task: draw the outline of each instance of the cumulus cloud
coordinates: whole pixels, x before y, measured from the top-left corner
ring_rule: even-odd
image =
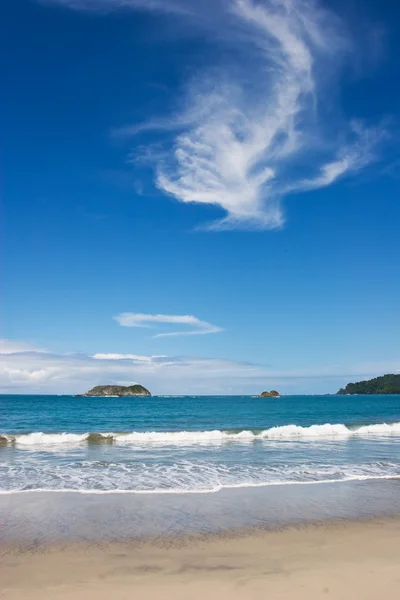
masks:
[[[0,354],[0,390],[4,392],[53,393],[80,393],[95,385],[113,383],[117,384],[140,383],[147,386],[154,394],[211,393],[221,391],[223,386],[227,385],[229,390],[233,380],[229,383],[230,377],[250,377],[259,368],[253,365],[223,359],[183,357],[155,356],[144,356],[139,354],[97,353],[93,355],[73,354],[59,354],[35,352],[20,352],[12,354]]]
[[[168,324],[188,326],[190,330],[175,331],[155,334],[154,338],[188,335],[194,335],[207,334],[221,332],[222,328],[201,320],[194,316],[190,315],[173,315],[157,314],[153,315],[149,314],[125,312],[113,317],[121,326],[141,328],[142,327],[150,327],[155,324]]]
[[[376,146],[382,138],[380,127],[370,128],[360,123],[355,130],[351,119],[346,123],[330,108],[329,116],[324,114],[325,99],[332,95],[338,97],[340,66],[352,46],[344,23],[318,0],[141,0],[51,0],[76,9],[97,11],[126,9],[168,13],[192,27],[202,29],[206,38],[215,46],[214,63],[188,82],[178,112],[173,115],[153,117],[148,123],[131,126],[119,131],[120,135],[145,134],[146,130],[159,128],[171,131],[162,154],[144,150],[145,156],[154,162],[156,187],[182,202],[216,206],[224,211],[225,216],[210,225],[215,229],[241,227],[276,228],[283,224],[282,200],[287,194],[326,187],[347,175],[353,174],[376,159]]]
[[[334,392],[348,382],[399,370],[400,359],[378,363],[369,363],[349,365],[330,365],[302,368],[282,368],[210,357],[143,356],[139,354],[97,353],[93,355],[79,354],[55,354],[50,352],[21,351],[12,353],[0,353],[0,393],[82,393],[95,385],[106,384],[126,384],[140,383],[150,389],[153,394],[258,394],[263,389],[277,388],[283,392]]]

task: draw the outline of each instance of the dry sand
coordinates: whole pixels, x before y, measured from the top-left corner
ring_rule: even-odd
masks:
[[[71,544],[62,547],[58,546],[23,548],[0,545],[0,598],[8,600],[56,600],[60,599],[111,600],[135,599],[168,600],[216,600],[307,599],[374,600],[399,597],[400,591],[400,519],[330,523],[266,532],[254,532],[229,536],[167,540],[151,543]]]

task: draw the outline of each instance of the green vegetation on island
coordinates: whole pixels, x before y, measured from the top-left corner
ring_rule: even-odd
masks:
[[[270,390],[272,391],[263,391],[260,395],[260,397],[280,397],[280,396],[279,392],[275,390]]]
[[[116,396],[120,397],[131,396],[151,396],[151,394],[146,388],[138,384],[129,386],[107,385],[101,385],[93,387],[92,389],[85,393],[79,396]]]
[[[400,374],[388,374],[369,380],[346,384],[346,388],[342,388],[336,393],[340,395],[357,394],[400,394]]]

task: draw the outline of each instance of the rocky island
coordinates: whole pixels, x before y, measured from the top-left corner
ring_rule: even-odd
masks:
[[[280,396],[279,392],[275,390],[270,390],[272,391],[263,391],[260,395],[260,397],[280,397]]]
[[[99,385],[94,387],[85,393],[77,396],[89,397],[94,396],[116,396],[120,397],[131,396],[151,396],[151,394],[143,385],[135,384],[130,386],[108,385]]]
[[[338,395],[365,394],[400,394],[400,374],[387,374],[373,379],[347,384],[345,388],[341,388],[337,393]]]

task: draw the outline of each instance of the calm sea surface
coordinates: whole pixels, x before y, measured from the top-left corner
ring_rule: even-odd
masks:
[[[287,396],[276,399],[244,397],[77,398],[69,396],[0,396],[0,493],[43,490],[62,491],[153,493],[212,492],[225,488],[267,486],[272,485],[400,478],[400,396]]]

